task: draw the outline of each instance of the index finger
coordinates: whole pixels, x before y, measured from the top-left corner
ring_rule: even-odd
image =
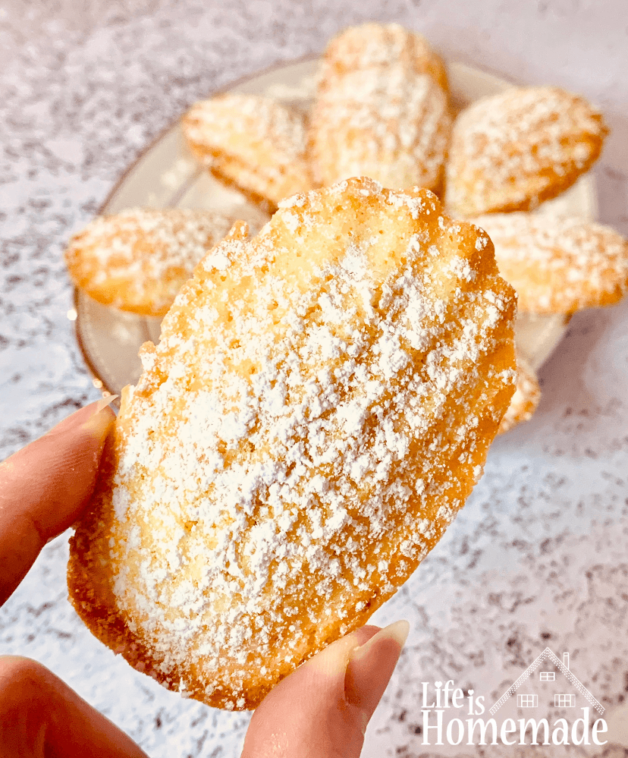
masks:
[[[63,531],[75,521],[89,501],[93,491],[105,441],[115,417],[108,405],[110,400],[91,404],[73,414],[42,437],[11,456],[0,465],[0,606],[4,603],[19,584],[47,541]]]

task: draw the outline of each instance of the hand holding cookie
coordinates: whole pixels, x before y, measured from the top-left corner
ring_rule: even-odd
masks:
[[[408,624],[402,621],[380,631],[377,627],[364,627],[335,643],[281,683],[255,714],[246,737],[243,758],[257,758],[273,747],[275,755],[327,758],[356,758],[361,751],[365,728],[389,680],[407,636]],[[115,417],[100,401],[78,411],[35,442],[0,464],[0,604],[6,600],[23,578],[43,545],[79,517],[94,487],[107,435]],[[101,758],[146,758],[145,753],[124,733],[39,662],[18,656],[0,656],[0,754],[28,758],[62,755],[70,758],[97,755]]]

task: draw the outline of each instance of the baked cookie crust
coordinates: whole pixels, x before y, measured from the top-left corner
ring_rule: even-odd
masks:
[[[601,114],[582,98],[555,87],[514,87],[499,94],[477,100],[461,112],[454,123],[446,172],[446,206],[453,215],[466,216],[482,213],[522,211],[529,210],[567,190],[584,173],[589,170],[598,158],[608,131]]]
[[[395,23],[385,24],[368,23],[347,28],[329,42],[322,60],[319,78],[320,89],[324,90],[345,74],[359,70],[368,70],[387,68],[400,64],[408,70],[419,75],[428,74],[447,94],[449,90],[446,66],[443,60],[431,47],[424,37]]]
[[[371,23],[348,29],[330,42],[321,62],[317,95],[312,109],[308,137],[308,149],[315,183],[325,185],[355,176],[368,176],[388,187],[400,189],[420,186],[436,191],[441,187],[452,124],[446,72],[443,62],[422,37],[396,24],[383,25]]]
[[[161,317],[168,311],[181,287],[192,275],[196,265],[218,241],[224,237],[234,223],[233,219],[211,211],[179,209],[144,209],[136,208],[114,215],[96,217],[84,230],[73,237],[65,253],[65,260],[72,282],[99,303],[139,315]]]
[[[515,392],[508,408],[499,426],[498,434],[502,434],[512,429],[519,424],[531,419],[535,412],[541,398],[541,388],[536,373],[520,353],[517,353],[517,375]]]
[[[200,162],[222,181],[239,189],[249,198],[271,211],[275,210],[279,202],[286,197],[312,188],[312,180],[306,154],[306,134],[304,118],[301,113],[268,98],[238,93],[227,93],[196,103],[182,119],[182,129],[190,149]]]
[[[486,454],[514,392],[514,291],[498,274],[489,237],[474,225],[447,219],[437,198],[427,190],[391,191],[368,179],[354,179],[288,199],[255,239],[240,224],[197,267],[163,322],[161,342],[142,348],[144,372],[136,387],[127,387],[94,496],[71,541],[68,581],[71,602],[92,632],[130,664],[172,689],[221,709],[253,709],[279,680],[335,639],[359,627],[407,580],[453,519],[483,471]]]
[[[473,218],[473,222],[486,230],[494,243],[497,263],[503,276],[517,291],[520,311],[543,314],[562,313],[568,315],[585,308],[614,305],[628,292],[628,241],[614,230],[601,224],[585,222],[578,218],[568,217],[559,218],[541,214],[513,213],[509,214],[490,214]]]

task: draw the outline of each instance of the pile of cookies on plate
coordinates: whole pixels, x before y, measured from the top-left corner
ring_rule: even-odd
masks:
[[[582,98],[555,87],[516,87],[476,101],[455,116],[451,105],[446,66],[423,37],[398,25],[371,23],[345,30],[330,42],[320,63],[316,98],[307,116],[272,99],[242,94],[222,94],[195,104],[182,119],[183,133],[194,156],[219,180],[238,189],[272,214],[286,198],[352,177],[366,176],[393,190],[420,186],[439,194],[449,215],[471,221],[487,231],[493,242],[500,272],[517,290],[519,313],[569,315],[581,309],[616,303],[628,290],[628,242],[612,229],[576,218],[534,213],[536,207],[568,190],[599,158],[608,130],[600,113]],[[71,241],[65,257],[73,282],[102,304],[145,316],[164,316],[201,257],[227,234],[236,219],[206,210],[168,209],[132,209],[118,215],[97,218]],[[541,395],[535,373],[520,355],[517,390],[499,431],[505,431],[532,416]]]
[[[195,105],[183,118],[183,131],[194,154],[217,178],[264,205],[273,216],[252,239],[245,223],[203,210],[139,209],[95,220],[72,241],[65,257],[75,283],[98,301],[145,316],[164,317],[159,344],[148,342],[139,350],[143,371],[137,383],[122,389],[120,412],[105,451],[96,488],[71,541],[68,581],[71,602],[92,633],[136,668],[172,689],[218,708],[254,709],[280,680],[329,643],[359,627],[408,579],[456,516],[481,474],[495,433],[532,413],[539,390],[534,373],[515,358],[516,292],[499,271],[517,287],[521,306],[539,313],[565,313],[618,300],[628,286],[628,246],[612,229],[528,214],[535,205],[564,191],[598,158],[606,132],[600,115],[581,99],[552,88],[517,89],[475,103],[454,120],[444,65],[421,37],[398,26],[367,25],[346,31],[331,42],[322,62],[317,95],[308,118],[272,100],[230,93]]]

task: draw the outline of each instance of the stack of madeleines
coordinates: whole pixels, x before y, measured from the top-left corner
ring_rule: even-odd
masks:
[[[235,187],[271,214],[284,198],[352,177],[367,176],[388,188],[402,189],[420,186],[439,194],[451,216],[463,217],[487,230],[495,245],[497,262],[503,276],[515,287],[521,313],[570,315],[580,309],[616,303],[628,289],[628,244],[612,229],[578,219],[530,213],[541,203],[563,193],[598,160],[608,130],[600,113],[583,99],[555,87],[516,87],[474,102],[455,117],[450,104],[446,66],[423,37],[396,24],[367,24],[346,30],[330,42],[320,64],[317,91],[309,117],[274,100],[246,94],[222,94],[195,104],[182,119],[183,133],[194,156],[220,181]],[[98,218],[73,239],[65,256],[73,282],[100,303],[146,316],[163,317],[196,264],[227,232],[236,219],[207,211],[133,209],[119,215]],[[519,354],[519,380],[512,406],[501,427],[502,432],[531,417],[540,399],[540,387],[534,371]]]

